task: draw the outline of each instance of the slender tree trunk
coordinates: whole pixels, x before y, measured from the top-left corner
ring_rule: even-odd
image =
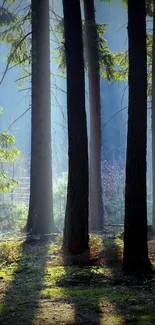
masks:
[[[152,214],[152,223],[154,230],[155,228],[155,2],[154,0],[154,4],[153,23],[153,38],[152,57],[152,180],[153,178],[152,187],[153,194],[152,201],[153,205]]]
[[[147,134],[147,71],[146,38],[146,23],[145,0],[128,0],[128,26],[129,48],[129,95],[128,118],[127,150],[126,173],[125,206],[125,221],[124,244],[124,255],[123,264],[124,272],[130,274],[140,274],[150,271],[150,262],[148,258],[147,235],[147,216],[146,193],[146,156]]]
[[[69,170],[68,181],[67,202],[65,219],[64,238],[63,246],[65,253],[80,254],[88,250],[88,238],[89,240],[88,231],[88,150],[87,131],[85,105],[85,92],[84,69],[83,49],[82,38],[82,26],[81,19],[80,0],[63,0],[64,21],[66,56],[67,76],[67,102],[68,124],[68,144]]]
[[[90,105],[90,147],[89,170],[89,210],[90,230],[99,230],[103,229],[103,209],[102,196],[101,173],[101,112],[100,89],[100,75],[99,60],[98,41],[98,37],[96,25],[95,16],[94,0],[84,0],[85,27],[85,39],[87,56],[88,66],[89,89]]]
[[[32,106],[31,129],[31,151],[30,194],[29,214],[27,224],[27,231],[32,230],[33,233],[47,234],[56,230],[54,223],[53,212],[52,185],[52,173],[51,150],[51,101],[50,78],[50,46],[49,23],[49,0],[32,0]]]

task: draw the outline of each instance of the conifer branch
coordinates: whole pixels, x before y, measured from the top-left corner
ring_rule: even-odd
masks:
[[[2,77],[0,81],[0,85],[1,85],[5,77],[7,72],[12,59],[16,52],[18,48],[25,39],[30,35],[31,35],[31,32],[28,33],[19,41],[14,50],[11,54],[9,58],[8,57],[8,61],[4,72]]]

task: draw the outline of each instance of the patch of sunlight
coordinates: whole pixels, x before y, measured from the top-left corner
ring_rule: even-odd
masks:
[[[126,324],[122,317],[116,314],[117,315],[107,315],[107,313],[105,314],[103,314],[100,319],[100,325],[106,325],[104,324],[111,325],[124,325]]]
[[[37,325],[42,324],[50,325],[61,324],[75,324],[75,313],[74,304],[69,303],[61,301],[59,302],[48,302],[47,300],[46,304],[42,304],[42,300],[41,302],[40,300],[39,307],[33,320],[33,324]]]
[[[22,242],[20,242],[6,241],[8,242],[4,242],[0,243],[0,261],[1,263],[5,262],[6,263],[10,263],[14,262],[20,258],[22,251]]]
[[[17,272],[18,268],[19,270],[19,266],[18,263],[13,263],[7,267],[5,265],[4,267],[0,267],[0,278],[4,280],[5,281],[12,281],[13,277],[14,277],[14,273]]]
[[[92,266],[91,268],[91,272],[95,273],[96,274],[101,274],[107,276],[112,276],[113,273],[111,269],[106,265],[101,265],[103,266]]]
[[[150,259],[152,265],[155,267],[155,259]]]
[[[105,324],[107,323],[108,325],[113,324],[117,325],[117,324],[121,325],[125,324],[124,321],[123,317],[120,316],[117,311],[117,306],[115,302],[111,302],[107,300],[101,300],[99,304],[99,307],[101,311],[101,316],[100,325]]]
[[[114,240],[114,242],[119,248],[123,249],[124,243],[122,239],[116,237]]]
[[[61,245],[59,245],[53,242],[52,241],[48,248],[48,253],[52,253],[51,254],[57,251],[61,248]]]
[[[58,287],[54,287],[56,288],[47,288],[40,291],[40,296],[39,294],[40,299],[50,299],[54,297],[65,297],[65,292]]]
[[[113,290],[113,288],[109,287],[86,287],[77,286],[73,287],[69,287],[67,288],[61,287],[56,290],[57,293],[65,297],[77,298],[78,299],[79,298],[81,303],[83,304],[95,306],[98,306],[99,303],[102,299],[102,302],[106,300],[106,301],[115,300],[119,299],[118,300],[122,299],[121,293],[117,291]],[[50,289],[48,292],[48,294],[52,294],[52,290],[54,289]]]
[[[105,274],[104,268],[99,267],[87,268],[81,268],[78,266],[49,266],[48,262],[47,264],[44,278],[45,282],[47,281],[53,283],[57,282],[55,281],[57,280],[64,276],[69,280],[71,276],[71,278],[75,277],[79,275],[84,275],[93,270],[92,272],[96,273],[99,272],[103,274]],[[108,272],[108,269],[107,270]]]
[[[89,237],[89,245],[91,246],[92,245],[96,245],[94,246],[98,245],[102,245],[103,247],[103,240],[99,235],[95,234],[90,234]]]
[[[56,287],[52,288],[48,288],[41,290],[40,295],[40,299],[49,299],[53,297],[54,296],[67,298],[66,297],[76,298],[80,298],[80,301],[83,297],[83,300],[87,303],[91,304],[92,303],[93,305],[101,299],[102,296],[102,299],[107,299],[107,292],[105,293],[99,288],[87,288],[87,289],[79,287],[71,287],[67,288],[59,287]]]
[[[45,272],[44,278],[44,282],[48,282],[47,281],[51,283],[51,284],[55,283],[57,279],[66,274],[65,269],[63,266],[57,266],[53,267],[55,266],[51,267],[47,266]]]

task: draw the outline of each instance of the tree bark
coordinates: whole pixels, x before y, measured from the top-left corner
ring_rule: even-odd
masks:
[[[98,37],[96,25],[95,16],[94,0],[84,0],[85,29],[85,39],[87,56],[88,68],[89,89],[90,109],[90,139],[89,174],[89,222],[90,230],[99,230],[103,229],[103,210],[102,195],[101,172],[101,112],[100,89],[100,75],[99,58],[98,41]]]
[[[32,0],[32,77],[32,105],[31,128],[31,160],[30,183],[30,196],[29,211],[27,223],[27,230],[34,232],[32,233],[46,234],[56,231],[53,215],[52,181],[52,171],[51,148],[51,101],[50,78],[50,46],[49,23],[49,0]]]
[[[153,203],[152,210],[152,223],[154,230],[155,228],[155,149],[154,151],[155,145],[155,2],[154,0],[154,4],[153,21],[153,37],[152,56],[152,181],[152,205]]]
[[[69,170],[68,179],[67,202],[65,218],[63,248],[65,253],[80,254],[88,250],[88,238],[89,240],[88,231],[88,151],[87,130],[85,104],[85,91],[84,68],[82,33],[81,13],[79,0],[63,0],[64,22],[66,56],[67,76],[67,103],[68,125],[68,147]]]
[[[146,23],[145,0],[128,0],[128,29],[129,51],[129,93],[128,116],[127,152],[126,171],[125,207],[125,220],[124,243],[124,249],[123,268],[125,273],[130,274],[140,274],[150,271],[150,262],[148,257],[147,236],[147,215],[146,192],[146,156],[147,134],[147,65],[146,42]]]

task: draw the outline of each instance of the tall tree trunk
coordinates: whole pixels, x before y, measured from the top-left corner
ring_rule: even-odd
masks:
[[[127,150],[126,173],[125,206],[125,221],[124,244],[124,253],[123,264],[124,272],[129,274],[144,273],[150,270],[150,263],[148,258],[147,235],[147,216],[146,193],[146,156],[147,134],[147,72],[146,39],[146,23],[145,0],[128,0],[128,26],[129,48],[129,95],[128,118]]]
[[[56,230],[54,223],[53,212],[52,185],[52,173],[51,150],[51,101],[50,78],[50,46],[49,23],[49,0],[32,0],[32,106],[31,129],[31,151],[30,194],[29,214],[27,224],[27,231],[32,230],[33,233],[46,234]]]
[[[94,0],[84,0],[85,27],[85,39],[87,56],[88,66],[89,89],[90,105],[90,146],[89,169],[89,212],[90,230],[99,230],[103,229],[103,211],[102,196],[101,173],[101,112],[100,89],[100,74],[99,61],[98,38],[97,29],[96,25],[95,16]]]
[[[68,146],[69,168],[68,181],[67,202],[65,220],[63,249],[68,253],[79,254],[85,252],[88,248],[88,238],[89,240],[88,231],[88,150],[87,131],[85,105],[85,91],[84,66],[82,36],[82,28],[81,17],[80,0],[63,0],[64,22],[66,56],[67,76],[67,102],[68,124]]]
[[[152,223],[154,230],[155,228],[155,149],[154,151],[155,147],[155,2],[154,0],[154,4],[153,23],[153,37],[152,56],[152,180],[153,178],[152,187],[153,194],[152,199],[153,206],[152,213]]]

